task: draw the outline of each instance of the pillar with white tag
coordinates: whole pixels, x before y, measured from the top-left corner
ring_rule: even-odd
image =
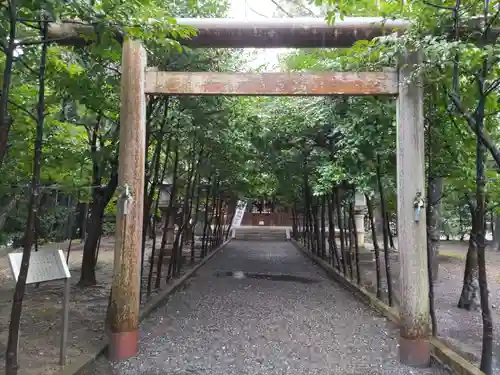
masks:
[[[398,247],[400,266],[400,344],[399,349],[401,362],[415,367],[428,366],[430,362],[428,277],[427,270],[427,243],[425,201],[425,171],[424,122],[423,99],[423,86],[421,78],[413,76],[414,69],[422,65],[422,53],[418,51],[405,51],[401,56],[399,72],[399,94],[397,104],[397,146],[398,238]]]
[[[146,106],[144,90],[146,59],[145,51],[139,41],[126,40],[123,45],[121,93],[119,166],[118,177],[118,193],[115,241],[115,252],[113,276],[110,301],[107,316],[107,325],[110,341],[108,353],[109,359],[115,361],[124,360],[137,354],[139,337],[141,243],[142,239],[143,219],[144,174],[145,160]]]

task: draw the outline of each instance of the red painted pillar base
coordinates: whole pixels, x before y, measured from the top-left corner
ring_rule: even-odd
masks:
[[[400,351],[399,349],[400,357],[400,362],[403,364],[414,367],[430,367],[430,355],[431,349],[429,340],[425,339],[407,339],[400,336]]]
[[[138,343],[139,341],[139,329],[131,332],[127,332],[115,333],[108,332],[110,342],[108,350],[108,359],[111,361],[121,361],[132,357],[136,355],[138,351],[139,347]]]

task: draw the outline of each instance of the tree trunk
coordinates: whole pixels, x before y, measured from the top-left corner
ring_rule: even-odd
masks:
[[[226,229],[224,237],[226,241],[229,237],[229,234],[232,228],[232,223],[236,214],[237,206],[237,200],[238,199],[234,198],[228,207],[231,207],[231,216],[229,217],[229,221],[227,225],[227,229]]]
[[[316,253],[316,243],[314,240],[314,234],[313,236],[315,226],[314,224],[314,220],[312,212],[313,210],[313,204],[312,200],[313,200],[312,194],[310,194],[309,179],[307,171],[304,176],[304,182],[305,202],[305,206],[308,226],[307,227],[307,237],[309,245],[308,247],[310,251],[314,254]]]
[[[480,296],[480,303],[482,314],[483,331],[482,338],[482,351],[480,365],[480,370],[487,375],[492,375],[493,359],[493,324],[491,310],[489,300],[489,295],[487,277],[485,248],[486,248],[485,237],[486,228],[485,227],[486,205],[485,198],[485,171],[486,149],[481,139],[477,136],[476,143],[476,223],[477,225],[475,239],[477,248],[478,276]],[[476,124],[478,133],[481,134],[484,130],[486,97],[482,95],[477,106],[476,117]],[[483,62],[483,66],[480,80],[481,92],[483,92],[489,63],[487,56]],[[486,6],[489,3],[485,2]]]
[[[191,226],[191,230],[190,232],[191,236],[190,241],[191,239],[191,248],[190,250],[191,254],[191,258],[190,260],[193,265],[195,261],[195,251],[196,245],[195,232],[199,217],[199,213],[200,205],[201,201],[202,187],[200,183],[200,177],[198,177],[198,185],[196,189],[196,201],[194,211],[195,211],[193,220]]]
[[[1,232],[10,213],[14,208],[16,205],[18,200],[16,196],[14,195],[8,197],[8,201],[2,206],[2,210],[0,213],[0,232]]]
[[[344,238],[344,227],[342,217],[341,206],[340,202],[339,189],[335,188],[334,192],[335,198],[335,209],[337,216],[337,224],[339,229],[340,243],[341,256],[342,266],[342,270],[345,277],[347,274],[347,265],[346,252]],[[334,237],[335,240],[335,234]]]
[[[380,250],[376,234],[376,230],[374,221],[373,206],[372,201],[368,195],[368,194],[365,195],[366,199],[367,207],[369,218],[372,235],[372,240],[374,248],[375,255],[376,275],[376,294],[378,299],[381,299],[382,294],[381,291],[381,279],[380,256]]]
[[[314,235],[313,237],[315,244],[314,246],[316,250],[315,254],[319,257],[321,257],[322,250],[321,247],[321,242],[319,226],[319,219],[318,215],[319,209],[318,201],[317,197],[313,197],[312,200],[312,213],[313,227]]]
[[[292,238],[296,240],[297,240],[298,236],[299,225],[298,221],[297,210],[297,205],[295,199],[294,201],[292,211]]]
[[[118,181],[117,166],[112,166],[115,168],[112,174],[111,179],[105,188],[98,187],[94,187],[93,195],[93,199],[90,210],[90,221],[88,225],[88,235],[84,245],[80,279],[78,285],[83,287],[96,285],[97,282],[95,273],[96,257],[98,247],[99,239],[101,235],[103,218],[105,209],[112,197],[116,189]]]
[[[47,52],[48,45],[45,42],[42,47],[39,69],[39,86],[37,110],[37,118],[35,142],[34,146],[33,170],[31,182],[31,192],[28,207],[28,215],[27,219],[24,244],[21,263],[14,293],[11,310],[6,353],[5,375],[17,375],[19,367],[18,359],[19,337],[19,332],[21,321],[23,302],[29,268],[32,244],[33,244],[36,215],[40,181],[43,141],[43,133],[45,114],[45,76]],[[42,40],[46,41],[48,28],[48,23],[43,23],[41,34]],[[11,7],[15,6],[12,2]]]
[[[469,244],[466,259],[464,274],[462,291],[458,303],[458,307],[463,309],[470,310],[475,309],[479,307],[479,293],[478,270],[477,248],[475,240],[475,235],[476,231],[475,226],[475,218],[472,221],[472,228],[470,233]]]
[[[349,239],[347,244],[346,242],[346,246],[348,246],[348,261],[350,276],[351,280],[354,280],[353,259],[353,231],[351,219],[349,211],[349,202],[348,202],[343,206],[344,219],[347,224],[346,232],[345,237]]]
[[[340,260],[338,254],[338,250],[336,240],[335,232],[334,213],[334,197],[333,193],[327,197],[328,211],[328,219],[329,233],[328,237],[331,262],[332,265],[337,267],[338,271],[340,271]]]
[[[389,252],[388,233],[389,229],[387,220],[384,219],[386,211],[385,202],[384,190],[382,181],[381,176],[381,160],[379,155],[377,155],[377,162],[376,169],[377,181],[380,199],[383,226],[383,233],[384,255],[386,275],[388,300],[389,306],[393,306],[392,283],[392,277],[390,267],[390,257]]]
[[[321,255],[322,259],[326,259],[326,230],[325,215],[326,197],[324,194],[321,198],[320,228],[321,238]]]
[[[349,203],[349,215],[351,222],[354,247],[355,254],[356,268],[356,279],[358,284],[361,284],[361,278],[359,254],[359,247],[358,243],[357,230],[354,213],[354,204],[351,200]]]
[[[376,204],[375,199],[375,197],[372,203],[374,206],[374,224],[377,237],[378,236],[382,236],[383,234],[384,221],[382,219],[382,213],[380,208],[381,207]]]
[[[158,189],[156,196],[155,204],[153,212],[152,235],[152,241],[151,259],[149,267],[147,286],[147,298],[151,295],[153,276],[154,266],[154,262],[156,254],[156,215],[158,211],[160,196],[160,189]],[[163,181],[165,178],[168,165],[168,160],[169,152],[167,152],[165,158],[164,163],[159,181]]]
[[[90,209],[90,220],[88,224],[88,235],[84,245],[80,280],[78,284],[83,287],[96,285],[97,283],[95,271],[95,261],[99,239],[101,232],[102,224],[102,220],[106,204],[100,200],[98,201],[92,202]]]
[[[16,35],[17,9],[18,5],[16,0],[10,0],[6,4],[9,14],[9,36],[7,45],[5,49],[5,63],[3,73],[2,85],[0,99],[0,168],[2,167],[4,159],[7,153],[8,145],[8,137],[12,121],[8,113],[8,104],[10,88],[13,74],[12,73],[16,47],[17,47]]]
[[[209,229],[210,231],[209,224],[209,211],[210,203],[209,205],[210,199],[210,189],[206,189],[204,208],[204,221],[203,225],[202,244],[202,249],[201,253],[200,258],[202,258],[206,256],[206,250],[208,241]]]
[[[434,282],[438,280],[439,264],[440,229],[440,216],[441,199],[443,194],[444,184],[444,177],[434,177],[428,176],[428,196],[429,208],[428,210],[429,214],[427,220],[427,231],[429,238],[430,249],[430,254],[432,261],[432,278]]]
[[[80,227],[80,238],[82,243],[85,242],[87,233],[88,215],[89,209],[89,205],[86,201],[85,203],[81,203],[80,210],[80,215],[79,219]]]

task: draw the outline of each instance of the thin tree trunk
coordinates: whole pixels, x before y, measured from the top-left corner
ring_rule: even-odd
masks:
[[[335,193],[334,191],[335,199],[335,208],[337,215],[337,220],[339,231],[340,240],[340,244],[342,260],[342,269],[344,276],[347,276],[347,265],[346,252],[344,238],[344,232],[342,216],[341,211],[341,207],[339,193],[339,189],[335,187]]]
[[[160,190],[158,189],[153,212],[152,233],[153,241],[152,245],[151,258],[149,270],[148,274],[147,289],[146,294],[148,298],[151,295],[152,287],[153,272],[154,268],[154,263],[156,252],[156,215],[158,211],[159,206],[160,194]],[[163,181],[165,178],[168,165],[169,153],[169,147],[167,147],[167,151],[165,155],[164,163],[159,181]],[[170,147],[170,138],[168,144]]]
[[[474,213],[475,210],[471,201],[469,206],[472,214],[472,227],[469,238],[469,245],[466,257],[462,290],[458,303],[458,307],[468,310],[472,310],[479,306],[479,298],[478,268],[477,247],[475,239],[476,227],[476,219]]]
[[[175,203],[177,190],[178,180],[177,175],[178,171],[179,159],[179,145],[176,141],[175,151],[175,155],[173,173],[172,179],[173,181],[171,189],[170,197],[166,215],[164,228],[161,243],[158,260],[157,268],[157,272],[155,284],[156,289],[160,288],[163,264],[167,242],[169,227],[173,209],[176,207]],[[172,250],[171,257],[174,255],[173,248]],[[175,226],[175,219],[174,221],[174,228]]]
[[[486,149],[481,139],[477,136],[476,163],[476,230],[475,237],[477,249],[478,270],[478,274],[480,297],[480,304],[482,312],[483,333],[482,336],[482,349],[480,365],[480,370],[487,375],[491,375],[493,370],[493,323],[488,293],[488,289],[485,248],[485,216],[486,212],[485,197],[485,171]],[[479,101],[476,113],[476,124],[479,135],[484,131],[484,118],[486,97],[482,96]],[[482,89],[484,89],[484,83],[488,69],[488,58],[486,57],[483,64],[481,81]],[[487,6],[484,13],[488,12]]]
[[[15,56],[16,42],[17,44],[16,37],[17,9],[18,5],[16,0],[11,0],[6,3],[9,15],[9,36],[5,51],[5,58],[1,92],[0,99],[0,168],[2,167],[8,148],[8,138],[11,126],[13,121],[10,117],[8,111],[8,102],[13,73],[13,65]]]
[[[145,181],[146,187],[145,185],[143,220],[143,227],[141,247],[141,267],[140,299],[142,300],[144,265],[147,237],[151,220],[151,208],[155,191],[157,186],[160,169],[161,159],[161,150],[163,145],[166,119],[168,114],[168,96],[165,105],[164,121],[162,122],[160,131],[155,148],[152,160],[154,162],[152,182],[149,184],[150,176],[149,167],[146,173]],[[166,157],[168,160],[168,156],[171,138],[169,136],[167,146]],[[147,156],[147,152],[149,145],[147,141],[145,153]],[[148,190],[148,183],[150,188]]]
[[[381,286],[381,277],[380,256],[380,249],[378,243],[375,224],[374,219],[374,213],[372,201],[368,194],[365,194],[370,224],[375,255],[376,275],[376,294],[378,299],[382,299]]]
[[[13,195],[8,197],[8,201],[2,206],[2,210],[0,213],[0,232],[1,232],[10,213],[16,206],[19,199],[15,196],[17,195]]]
[[[381,176],[381,160],[379,155],[377,155],[377,160],[376,171],[378,187],[380,199],[383,227],[383,233],[384,255],[386,275],[387,287],[388,302],[391,307],[393,305],[392,284],[392,277],[390,267],[390,259],[388,237],[388,227],[387,222],[384,218],[386,212],[384,192]]]
[[[298,228],[299,227],[297,213],[297,205],[296,200],[294,200],[292,210],[292,238],[296,240],[297,240]]]
[[[39,69],[39,86],[37,112],[37,120],[35,140],[35,147],[33,163],[33,171],[31,185],[31,192],[28,207],[28,213],[22,258],[17,282],[15,288],[11,311],[6,353],[6,366],[5,364],[6,375],[17,375],[19,367],[18,359],[19,335],[21,320],[23,303],[34,235],[35,223],[37,208],[37,199],[39,191],[43,143],[43,135],[45,115],[45,80],[46,62],[48,45],[45,42],[42,46]],[[48,24],[45,22],[41,24],[42,30],[41,35],[43,40],[47,40]],[[11,2],[11,7],[16,5]]]
[[[83,287],[96,285],[97,282],[95,272],[95,262],[99,240],[101,234],[104,211],[107,205],[111,199],[117,186],[118,180],[117,171],[114,171],[110,181],[105,188],[94,187],[93,201],[91,205],[90,213],[91,215],[88,227],[88,234],[84,245],[81,269],[81,276],[78,285]]]
[[[438,281],[439,263],[440,230],[440,211],[441,199],[443,194],[444,184],[444,177],[434,177],[428,176],[428,195],[429,207],[428,211],[427,222],[428,235],[430,239],[430,249],[432,273],[432,282]]]
[[[195,232],[199,217],[199,212],[201,200],[202,187],[200,183],[200,177],[198,177],[198,183],[196,195],[195,212],[193,220],[191,227],[191,248],[190,250],[191,254],[191,258],[190,260],[192,264],[194,264],[196,259],[195,253],[196,245]]]
[[[434,263],[438,263],[437,254],[434,253],[433,246],[432,235],[434,231],[437,231],[439,241],[439,216],[436,221],[434,211],[441,197],[436,197],[436,190],[435,181],[432,177],[433,169],[433,157],[432,148],[431,125],[429,124],[427,131],[427,156],[428,160],[427,177],[427,190],[428,204],[426,205],[427,231],[427,264],[429,292],[428,291],[429,305],[429,311],[431,319],[431,324],[432,336],[437,336],[437,323],[435,311],[434,296],[434,281],[437,277],[435,274]]]
[[[321,215],[320,219],[321,247],[321,255],[322,259],[326,259],[326,231],[325,214],[326,198],[324,194],[322,197],[321,195]]]
[[[89,204],[88,202],[84,202],[81,207],[81,214],[80,219],[81,217],[80,226],[80,239],[81,243],[85,243],[87,236],[88,219],[89,209]]]
[[[340,272],[340,262],[336,240],[335,232],[334,213],[334,197],[332,192],[327,198],[328,214],[329,236],[329,248],[332,266],[336,267]]]
[[[196,163],[196,155],[194,150],[196,142],[196,136],[193,142],[193,153],[188,174],[184,195],[184,199],[182,211],[182,216],[183,220],[177,234],[175,243],[177,248],[178,254],[177,262],[175,270],[175,275],[178,276],[180,275],[182,264],[182,255],[183,241],[186,233],[185,232],[191,218],[193,196],[194,190],[193,190],[195,182],[197,178],[198,171],[197,170],[200,164],[200,158]],[[178,242],[182,238],[181,244]]]
[[[312,211],[313,227],[314,233],[315,247],[316,251],[315,254],[319,257],[321,257],[322,252],[321,245],[322,244],[320,236],[319,223],[318,213],[319,209],[318,200],[317,198],[313,198]]]
[[[231,207],[232,211],[231,213],[231,217],[229,219],[228,226],[226,230],[225,236],[225,240],[227,241],[229,237],[229,234],[232,228],[232,223],[236,214],[237,204],[237,199],[235,198],[230,202],[230,206],[228,206],[228,208]]]
[[[210,193],[210,189],[206,189],[206,192],[204,208],[204,224],[202,238],[202,245],[201,258],[204,258],[206,255],[206,248],[208,240],[208,237],[207,239],[209,228],[208,229],[209,221],[209,209]]]
[[[356,264],[356,279],[358,284],[361,284],[360,259],[359,261],[359,248],[357,234],[357,229],[355,221],[354,210],[354,205],[352,201],[350,201],[349,206],[349,215],[351,220],[352,228],[352,234],[354,241],[355,258]]]
[[[350,275],[350,279],[354,281],[353,259],[353,243],[352,239],[353,233],[352,223],[350,219],[349,208],[349,204],[343,206],[344,219],[345,221],[343,222],[347,222],[346,235],[345,237],[349,239],[347,244],[346,245],[348,249],[348,263]]]

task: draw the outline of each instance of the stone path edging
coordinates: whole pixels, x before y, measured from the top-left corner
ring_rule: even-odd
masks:
[[[299,243],[293,239],[289,239],[293,245],[326,271],[326,273],[359,298],[365,303],[380,313],[391,321],[397,324],[399,323],[399,314],[396,309],[389,306],[375,296],[364,288],[357,285],[345,277],[328,263],[307,250]],[[454,373],[460,375],[485,375],[482,371],[454,351],[437,338],[431,336],[430,340],[432,353],[431,354],[433,358]]]
[[[230,238],[210,253],[196,265],[190,269],[180,278],[176,279],[163,290],[159,292],[156,296],[141,309],[140,320],[141,321],[148,317],[152,312],[162,304],[164,300],[172,294],[190,278],[209,260],[218,252],[226,246],[233,238]],[[55,375],[76,375],[83,370],[97,358],[106,352],[109,343],[107,337],[96,344],[96,348],[93,352],[83,356],[70,363],[54,374]]]

